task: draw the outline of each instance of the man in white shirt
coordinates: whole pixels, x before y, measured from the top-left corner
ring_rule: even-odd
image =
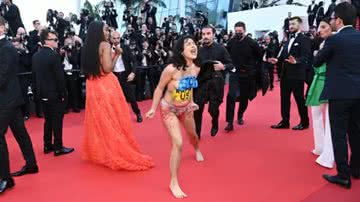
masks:
[[[113,46],[113,47],[120,46],[122,46],[121,47],[123,51],[116,63],[113,71],[116,76],[117,76],[127,101],[128,102],[130,103],[133,111],[136,114],[138,123],[142,122],[143,120],[142,116],[136,101],[134,87],[130,84],[134,81],[136,68],[134,62],[133,56],[132,56],[128,47],[120,44],[120,42],[121,36],[119,32],[115,31],[111,33],[111,42]]]

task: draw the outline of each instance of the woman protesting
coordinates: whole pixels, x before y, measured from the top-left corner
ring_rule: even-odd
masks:
[[[199,148],[199,141],[195,129],[195,124],[193,116],[193,111],[197,110],[198,106],[193,101],[193,89],[198,86],[197,78],[200,68],[195,63],[197,56],[197,46],[191,36],[186,36],[179,39],[176,43],[173,51],[174,53],[171,63],[164,70],[162,74],[158,85],[154,93],[152,107],[146,114],[147,118],[153,118],[157,107],[160,103],[161,114],[163,122],[171,138],[172,144],[172,148],[170,158],[170,168],[171,176],[170,189],[173,195],[177,198],[184,198],[188,196],[180,189],[178,179],[178,173],[181,157],[183,142],[181,132],[180,123],[183,125],[190,139],[191,144],[195,147],[196,160],[201,163],[204,159]]]

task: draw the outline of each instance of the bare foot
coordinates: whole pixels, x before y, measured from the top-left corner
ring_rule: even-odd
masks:
[[[196,153],[196,161],[200,162],[204,161],[204,158],[200,150],[197,150]]]
[[[181,189],[178,184],[175,184],[171,183],[169,187],[174,197],[178,199],[186,198],[187,196]]]

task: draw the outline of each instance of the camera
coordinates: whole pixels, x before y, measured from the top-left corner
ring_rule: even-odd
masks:
[[[73,48],[73,46],[71,45],[67,45],[62,48],[67,52],[72,52]]]

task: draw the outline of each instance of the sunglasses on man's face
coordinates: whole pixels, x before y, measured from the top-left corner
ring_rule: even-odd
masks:
[[[58,38],[54,38],[52,39],[48,39],[46,40],[51,41],[58,42]]]

